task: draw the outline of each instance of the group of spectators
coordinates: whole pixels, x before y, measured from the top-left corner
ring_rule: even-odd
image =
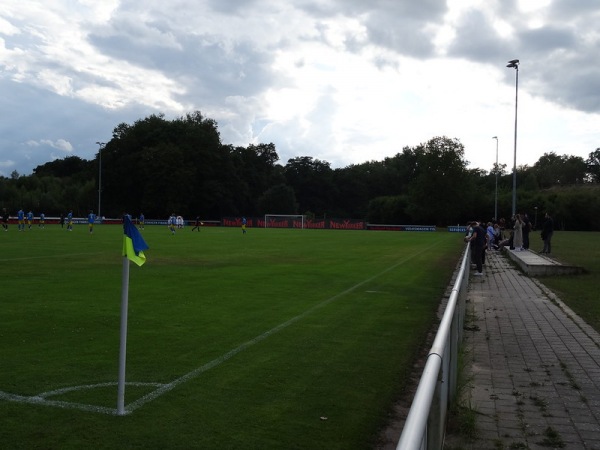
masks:
[[[511,250],[520,251],[528,250],[530,246],[530,232],[534,230],[534,226],[531,222],[527,214],[524,214],[515,214],[511,219],[510,223],[506,223],[505,219],[494,220],[486,223],[481,221],[475,221],[468,223],[467,232],[464,238],[465,242],[470,242],[472,263],[475,265],[476,271],[475,276],[483,276],[482,266],[485,264],[485,251],[502,250],[503,247],[509,247]],[[549,213],[546,213],[541,235],[544,245],[543,249],[540,253],[551,254],[551,240],[554,228],[552,218]]]

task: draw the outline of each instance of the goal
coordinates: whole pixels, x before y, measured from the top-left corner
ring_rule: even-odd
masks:
[[[292,215],[270,214],[265,214],[265,228],[298,228],[305,229],[305,215]]]

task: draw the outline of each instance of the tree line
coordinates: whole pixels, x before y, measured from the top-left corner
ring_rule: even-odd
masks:
[[[79,217],[98,210],[99,188],[101,196],[101,215],[116,218],[126,212],[135,215],[143,212],[147,218],[164,218],[173,213],[191,218],[218,219],[225,216],[258,216],[266,213],[355,218],[383,224],[431,224],[441,226],[466,222],[472,219],[491,220],[494,214],[497,183],[499,217],[509,218],[512,205],[512,173],[507,172],[505,165],[496,165],[488,172],[481,169],[469,169],[462,143],[457,139],[437,137],[414,147],[405,147],[394,156],[335,169],[327,162],[308,156],[294,157],[281,165],[274,143],[243,146],[234,146],[222,143],[216,122],[196,111],[174,120],[166,120],[163,115],[151,115],[130,125],[123,123],[114,128],[111,138],[92,160],[71,156],[37,166],[31,175],[21,176],[15,172],[9,177],[0,177],[0,207],[7,208],[13,215],[20,208],[51,216],[71,210]],[[600,204],[600,148],[591,152],[587,161],[580,157],[546,153],[532,166],[522,166],[517,169],[517,212],[528,213],[533,222],[537,213],[551,212],[560,228],[574,230],[599,230]]]

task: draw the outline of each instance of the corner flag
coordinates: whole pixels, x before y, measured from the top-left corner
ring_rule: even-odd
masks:
[[[149,248],[138,230],[132,223],[128,215],[125,215],[123,219],[124,233],[122,254],[123,258],[122,290],[121,297],[121,315],[120,338],[119,365],[118,386],[117,415],[126,415],[125,402],[125,388],[126,354],[127,328],[128,303],[129,281],[129,260],[140,266],[144,265],[146,259],[143,251]]]
[[[143,251],[149,248],[137,228],[133,224],[130,219],[126,214],[124,217],[124,229],[123,252],[123,256],[125,256],[131,261],[135,263],[139,266],[141,266],[145,263],[146,259]]]

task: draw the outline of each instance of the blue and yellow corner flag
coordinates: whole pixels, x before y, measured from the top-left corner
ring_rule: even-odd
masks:
[[[123,252],[123,256],[125,256],[131,261],[135,263],[139,266],[141,266],[145,263],[146,259],[143,251],[149,249],[149,248],[137,228],[133,224],[128,215],[124,215],[124,229]]]

